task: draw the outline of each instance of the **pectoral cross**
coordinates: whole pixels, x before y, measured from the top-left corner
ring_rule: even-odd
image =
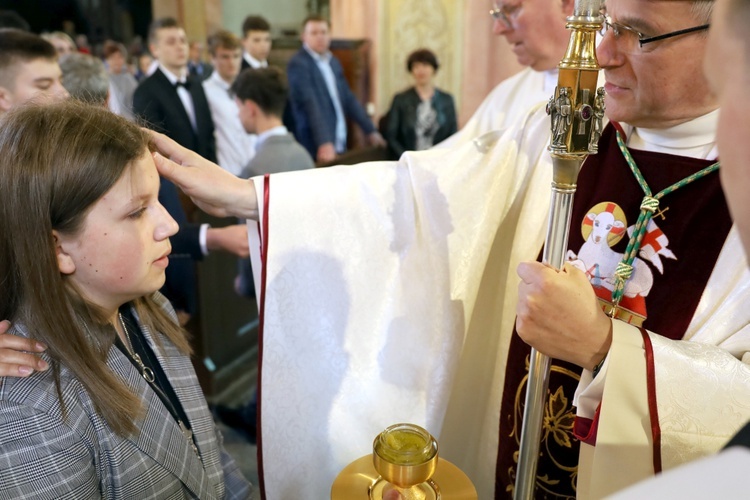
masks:
[[[662,222],[664,219],[665,221],[665,212],[669,210],[669,207],[665,207],[663,210],[659,210],[652,216],[655,217],[661,217]]]

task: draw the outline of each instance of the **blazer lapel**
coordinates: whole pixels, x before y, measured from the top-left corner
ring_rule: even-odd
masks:
[[[127,382],[128,386],[140,397],[143,402],[146,413],[144,420],[137,423],[142,432],[129,438],[134,445],[177,477],[198,498],[215,498],[216,490],[210,480],[208,471],[204,470],[204,465],[194,452],[175,420],[159,398],[139,372],[119,349],[112,347],[107,365]],[[194,418],[189,406],[185,406],[186,412],[192,424]],[[197,440],[199,450],[203,453],[202,445],[206,447],[205,438],[203,443]],[[174,381],[171,371],[164,367],[170,381]],[[180,391],[176,385],[175,390],[180,397]],[[152,346],[152,340],[149,335],[148,340]],[[181,396],[181,401],[186,405]]]
[[[329,116],[333,116],[333,122],[335,128],[335,109],[332,98],[329,92],[328,87],[320,69],[315,59],[303,48],[303,51],[310,68],[308,74],[312,75],[313,83],[319,96],[327,105]],[[339,93],[337,78],[334,78],[337,89]]]
[[[190,84],[189,92],[192,101],[196,119],[196,124],[199,130],[202,124],[212,123],[210,112],[200,79],[190,75],[187,80]]]
[[[213,481],[219,482],[223,472],[221,461],[221,444],[218,440],[217,433],[213,417],[209,410],[203,393],[192,365],[189,358],[181,354],[172,343],[162,342],[163,350],[155,344],[151,330],[147,327],[141,325],[141,330],[165,371],[180,402],[189,420],[196,444],[202,456],[198,463]],[[191,456],[196,458],[191,448]]]

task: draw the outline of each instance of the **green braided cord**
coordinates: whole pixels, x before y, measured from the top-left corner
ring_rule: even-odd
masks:
[[[614,289],[612,294],[613,308],[613,316],[623,296],[626,282],[632,276],[633,264],[641,247],[649,222],[658,209],[660,199],[678,189],[706,176],[719,168],[721,163],[717,162],[677,182],[652,196],[651,190],[624,142],[621,133],[617,130],[616,139],[619,147],[627,163],[645,195],[640,207],[640,213],[622,259],[615,271],[614,282]]]
[[[651,196],[647,196],[643,198],[641,205],[639,209],[647,211],[653,214],[658,210],[659,204],[659,199]]]

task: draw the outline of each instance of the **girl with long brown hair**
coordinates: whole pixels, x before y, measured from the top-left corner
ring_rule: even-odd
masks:
[[[248,498],[249,486],[224,450],[191,365],[189,344],[168,302],[157,292],[163,283],[170,250],[169,237],[175,234],[178,226],[158,202],[159,177],[152,158],[149,135],[136,126],[103,109],[72,102],[51,105],[22,107],[5,115],[0,123],[0,282],[3,286],[0,317],[12,320],[12,333],[48,345],[44,356],[52,369],[23,378],[0,378],[0,497],[71,498]]]

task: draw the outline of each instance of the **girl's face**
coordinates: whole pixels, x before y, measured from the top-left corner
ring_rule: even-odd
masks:
[[[138,297],[157,291],[163,284],[171,246],[168,238],[177,233],[178,225],[158,201],[159,177],[151,155],[147,151],[127,168],[114,186],[92,206],[84,221],[83,229],[77,235],[67,235],[54,231],[60,271],[68,276],[85,298],[113,314],[119,306]]]

